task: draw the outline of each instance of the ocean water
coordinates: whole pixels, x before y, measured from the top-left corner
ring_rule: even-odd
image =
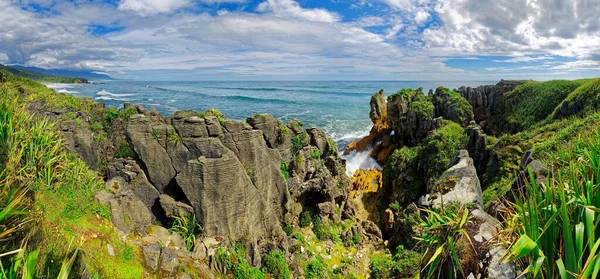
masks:
[[[453,89],[462,86],[476,86],[484,84],[494,84],[498,81],[480,82],[465,82],[459,81],[445,82],[401,81],[256,81],[182,82],[109,81],[101,83],[85,84],[49,84],[48,86],[60,92],[82,97],[89,97],[113,107],[122,107],[124,102],[137,103],[149,109],[154,108],[165,116],[171,116],[176,110],[205,110],[209,108],[216,108],[231,118],[242,120],[256,113],[269,113],[285,122],[294,119],[300,120],[308,127],[318,127],[324,129],[329,136],[341,143],[366,135],[372,126],[369,117],[369,103],[371,95],[383,88],[388,96],[403,88],[414,88],[423,87],[424,91],[442,86]]]

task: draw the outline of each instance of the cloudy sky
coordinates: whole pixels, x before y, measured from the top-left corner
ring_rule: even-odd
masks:
[[[0,63],[16,64],[46,68],[87,69],[107,73],[117,78],[190,80],[197,79],[239,79],[400,80],[494,80],[500,78],[525,78],[544,79],[600,76],[600,0],[49,0],[0,0]]]

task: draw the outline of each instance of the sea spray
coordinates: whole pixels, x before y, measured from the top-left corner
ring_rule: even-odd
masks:
[[[346,175],[351,178],[357,170],[369,170],[375,168],[381,170],[382,168],[375,159],[370,156],[370,153],[373,147],[370,147],[365,150],[361,152],[353,151],[346,155],[342,155],[341,158],[346,161]]]

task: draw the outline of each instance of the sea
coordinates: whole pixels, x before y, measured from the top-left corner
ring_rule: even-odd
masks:
[[[176,110],[196,110],[203,111],[214,107],[230,118],[242,120],[257,113],[269,113],[285,122],[295,119],[302,121],[306,127],[318,127],[343,146],[350,141],[368,134],[372,125],[369,116],[370,107],[369,102],[372,95],[382,88],[388,96],[404,88],[422,88],[426,91],[442,86],[453,89],[463,86],[475,86],[498,83],[498,81],[443,81],[438,82],[426,81],[193,81],[138,81],[113,80],[82,84],[46,84],[56,91],[80,97],[89,97],[113,107],[121,107],[126,102],[138,104],[150,109],[154,108],[165,116],[171,116]]]

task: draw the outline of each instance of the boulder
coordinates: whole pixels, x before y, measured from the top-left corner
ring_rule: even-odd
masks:
[[[177,267],[179,266],[179,261],[176,255],[171,249],[164,247],[161,250],[160,269],[165,272],[169,274],[171,274],[175,272]]]
[[[118,197],[110,201],[112,222],[120,230],[126,233],[135,232],[140,232],[144,231],[145,227],[151,224],[155,219],[154,215],[152,215],[150,211],[144,203],[132,195],[125,195],[127,196]]]
[[[188,218],[194,214],[194,208],[189,205],[182,202],[177,201],[169,195],[164,194],[159,196],[159,202],[167,217],[183,217]]]
[[[446,204],[457,203],[461,205],[472,204],[483,208],[483,200],[481,187],[473,161],[470,157],[467,150],[461,150],[455,160],[452,166],[440,177],[432,188],[427,190],[431,193],[422,197],[419,201],[420,205],[428,207],[430,206],[439,207],[442,203]]]
[[[159,267],[160,259],[161,249],[158,243],[154,243],[152,244],[143,246],[142,249],[146,267],[153,272],[157,272]]]

